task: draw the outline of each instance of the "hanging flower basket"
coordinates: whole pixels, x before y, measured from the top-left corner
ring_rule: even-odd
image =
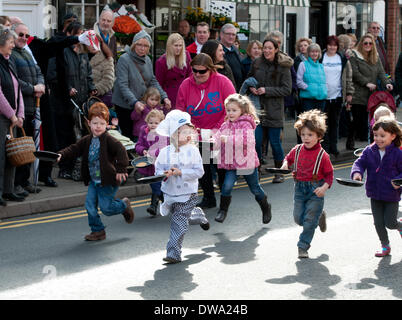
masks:
[[[142,30],[141,26],[133,19],[127,15],[123,15],[116,18],[115,17],[115,22],[113,28],[114,31],[118,33],[127,34],[133,34],[137,33]]]
[[[195,26],[200,22],[205,22],[209,24],[211,20],[211,14],[208,12],[204,12],[202,8],[199,7],[195,8],[187,7],[187,12],[185,18],[188,21],[190,25]]]

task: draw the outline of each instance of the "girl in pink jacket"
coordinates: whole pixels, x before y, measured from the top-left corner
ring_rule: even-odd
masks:
[[[220,150],[218,168],[226,170],[224,182],[221,191],[221,195],[220,208],[214,221],[221,222],[225,220],[231,200],[231,192],[238,176],[243,175],[250,189],[261,208],[264,224],[270,223],[271,217],[271,205],[268,203],[266,194],[259,183],[258,171],[259,161],[255,146],[255,130],[258,119],[254,106],[248,98],[239,94],[231,94],[224,101],[226,112],[225,121],[214,136],[214,141],[216,144],[214,148]]]

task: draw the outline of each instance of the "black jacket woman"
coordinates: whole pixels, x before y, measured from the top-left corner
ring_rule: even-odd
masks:
[[[24,106],[22,94],[15,68],[9,60],[13,49],[16,36],[14,32],[0,26],[0,137],[3,137],[0,140],[0,205],[6,206],[6,200],[13,201],[23,201],[25,197],[14,194],[14,184],[15,168],[7,160],[5,147],[6,141],[5,137],[10,133],[10,129],[13,130],[14,137],[16,133],[15,127],[22,128],[24,119]]]
[[[218,43],[220,42],[216,40],[208,40],[203,46],[201,50],[201,53],[205,53],[209,55],[212,59],[212,60],[216,67],[218,73],[219,73],[225,76],[230,79],[234,87],[236,87],[236,83],[234,77],[233,72],[231,68],[224,58],[224,52],[222,44]]]

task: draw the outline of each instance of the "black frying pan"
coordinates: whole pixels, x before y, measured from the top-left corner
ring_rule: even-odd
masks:
[[[35,157],[42,161],[51,162],[56,162],[59,156],[59,154],[53,152],[47,151],[36,151],[32,153],[34,153]]]
[[[364,185],[364,181],[352,180],[353,179],[336,178],[336,181],[340,184],[345,186],[356,187],[360,187]]]

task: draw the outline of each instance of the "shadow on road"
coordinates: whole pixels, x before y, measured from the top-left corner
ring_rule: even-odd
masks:
[[[321,256],[315,259],[304,259],[296,262],[296,266],[298,271],[296,275],[287,276],[280,278],[266,280],[267,283],[274,284],[288,284],[299,283],[311,286],[301,293],[308,298],[317,299],[327,299],[334,298],[337,294],[330,287],[339,283],[342,279],[337,275],[331,275],[327,267],[320,263],[330,260],[327,254],[322,254]]]
[[[381,259],[379,263],[378,268],[374,272],[377,278],[364,278],[360,280],[360,283],[351,284],[347,287],[357,290],[374,289],[375,285],[380,286],[392,291],[392,295],[400,299],[402,298],[402,279],[400,275],[402,268],[402,261],[391,265],[391,256],[388,256]]]
[[[154,279],[146,281],[143,286],[128,287],[127,290],[140,293],[143,298],[147,300],[158,300],[162,299],[166,300],[176,300],[183,299],[182,294],[186,292],[191,292],[199,285],[193,282],[193,275],[187,270],[190,265],[199,263],[211,256],[205,254],[194,254],[185,256],[186,260],[183,260],[181,263],[169,265],[162,269],[158,270],[154,273]]]
[[[255,259],[255,251],[258,246],[258,240],[268,232],[269,228],[262,228],[257,232],[253,235],[242,241],[232,241],[227,238],[226,234],[222,233],[213,234],[219,238],[219,242],[215,243],[215,246],[213,247],[204,248],[203,251],[208,252],[215,252],[222,258],[222,262],[226,264],[238,264],[245,263],[251,261]]]

